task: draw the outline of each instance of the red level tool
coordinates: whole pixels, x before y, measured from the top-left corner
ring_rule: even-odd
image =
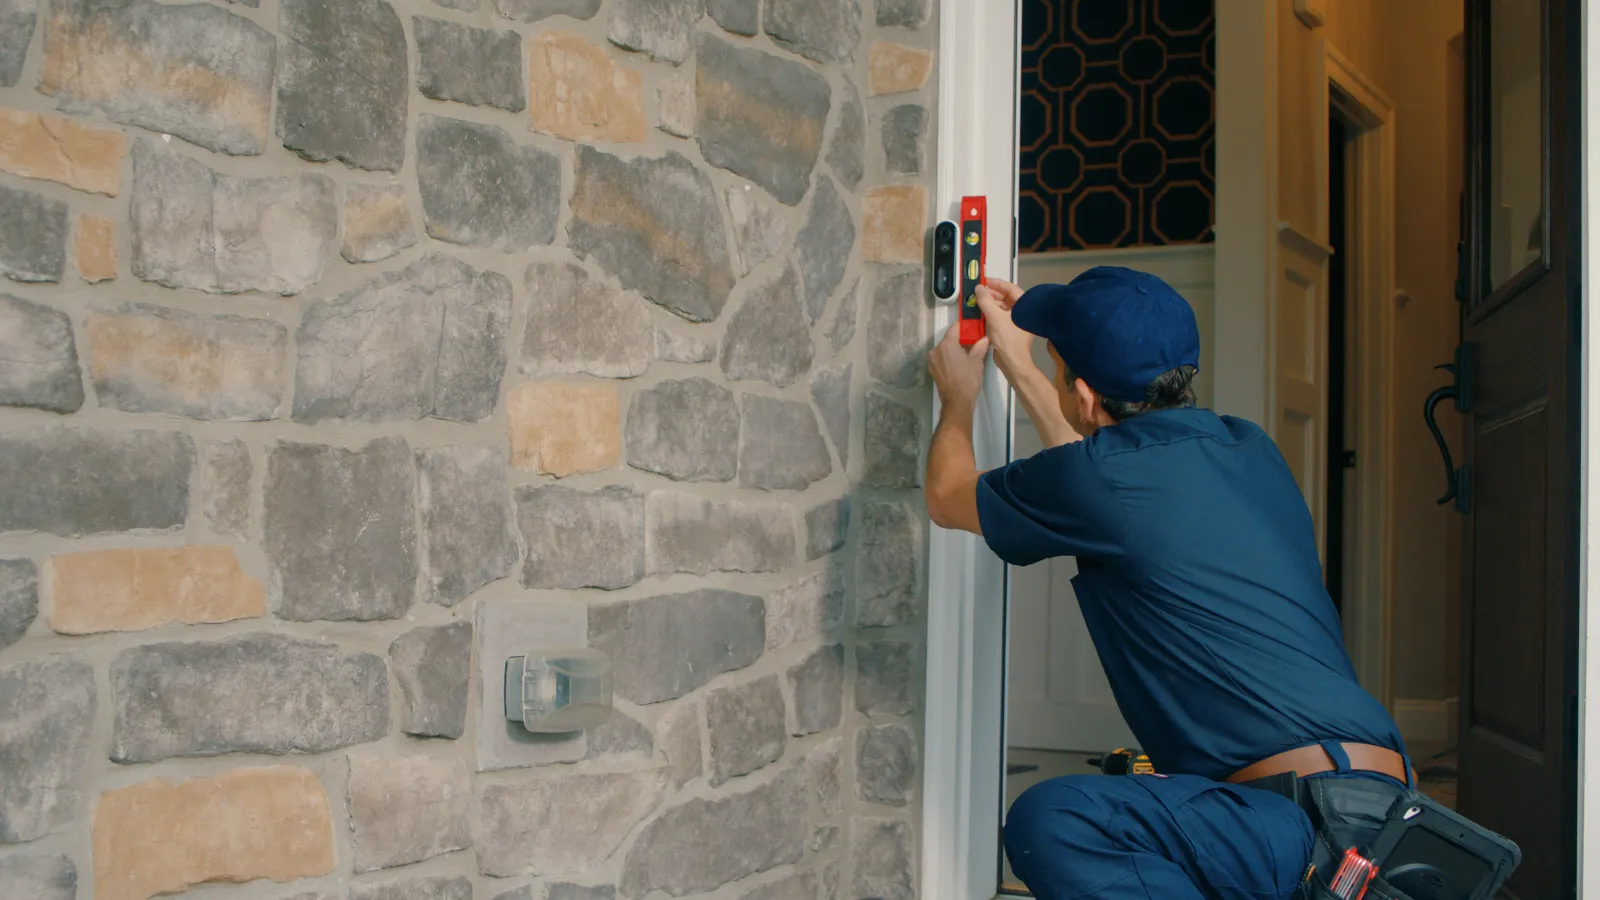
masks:
[[[970,196],[962,198],[960,216],[961,240],[961,293],[959,341],[962,346],[971,346],[986,335],[985,323],[976,298],[976,287],[986,284],[984,254],[986,247],[986,196]]]

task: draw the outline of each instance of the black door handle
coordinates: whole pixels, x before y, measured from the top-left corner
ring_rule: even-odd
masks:
[[[1443,505],[1458,497],[1459,490],[1458,477],[1448,445],[1438,426],[1435,414],[1436,405],[1446,399],[1456,399],[1459,395],[1459,389],[1454,385],[1439,388],[1430,393],[1424,404],[1424,413],[1425,421],[1437,444],[1443,459],[1446,478],[1446,493],[1437,500],[1438,505]]]
[[[1454,377],[1454,383],[1434,390],[1425,400],[1423,412],[1426,424],[1436,442],[1442,457],[1446,478],[1446,493],[1436,501],[1441,506],[1454,500],[1457,511],[1470,512],[1470,498],[1468,492],[1468,466],[1456,467],[1446,441],[1438,425],[1435,411],[1438,404],[1447,399],[1452,399],[1458,412],[1470,412],[1472,398],[1471,383],[1471,344],[1463,344],[1457,348],[1455,362],[1434,367],[1450,372]]]

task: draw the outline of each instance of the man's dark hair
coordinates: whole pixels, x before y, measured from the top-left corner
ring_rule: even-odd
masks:
[[[1147,413],[1170,409],[1189,408],[1197,405],[1192,383],[1198,371],[1196,367],[1187,365],[1169,370],[1156,378],[1146,389],[1145,399],[1141,402],[1132,402],[1115,399],[1101,395],[1101,403],[1107,414],[1116,423]],[[1077,377],[1069,371],[1065,374],[1070,385]]]

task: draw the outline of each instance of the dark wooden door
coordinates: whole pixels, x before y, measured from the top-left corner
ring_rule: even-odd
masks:
[[[1463,632],[1459,801],[1461,813],[1519,842],[1524,860],[1507,893],[1526,900],[1575,896],[1575,676],[1577,620],[1578,427],[1579,149],[1580,22],[1576,0],[1467,0],[1469,219],[1463,298],[1465,457],[1460,483],[1464,501]]]

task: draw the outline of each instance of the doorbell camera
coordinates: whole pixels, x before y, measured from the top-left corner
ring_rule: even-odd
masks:
[[[933,294],[940,302],[952,302],[959,288],[957,245],[958,241],[958,227],[954,221],[942,221],[935,227],[933,247]]]

